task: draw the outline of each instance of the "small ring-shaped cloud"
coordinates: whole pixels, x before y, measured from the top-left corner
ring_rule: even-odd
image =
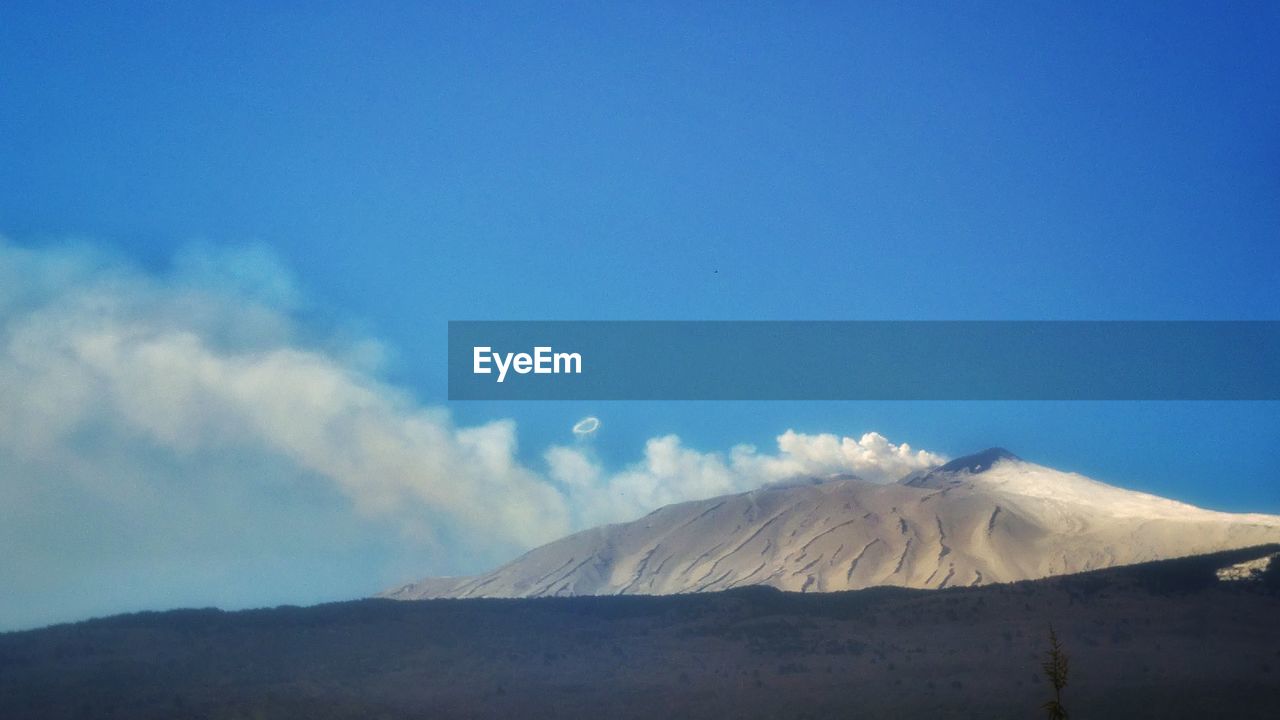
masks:
[[[596,432],[600,425],[600,420],[592,416],[588,416],[577,422],[573,427],[572,431],[575,436],[582,437],[588,436]]]

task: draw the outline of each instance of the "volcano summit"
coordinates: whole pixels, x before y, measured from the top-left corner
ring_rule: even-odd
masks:
[[[397,599],[690,593],[762,584],[788,591],[819,592],[886,586],[940,588],[1016,581],[1280,542],[1280,516],[1215,512],[1026,462],[1004,449],[992,448],[883,485],[849,477],[792,482],[748,492],[663,507],[635,521],[592,528],[544,545],[493,571],[474,577],[430,578],[382,593]]]

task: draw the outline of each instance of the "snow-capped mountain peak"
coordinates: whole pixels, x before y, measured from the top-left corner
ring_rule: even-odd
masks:
[[[594,594],[663,594],[720,590],[746,585],[766,585],[794,591],[846,590],[878,585],[931,588],[1013,581],[1262,544],[1280,542],[1280,516],[1218,513],[1028,462],[1001,448],[992,448],[886,484],[850,478],[788,483],[750,492],[663,507],[636,521],[590,529],[537,548],[495,571],[471,578],[429,579],[386,592],[388,597],[510,597]]]
[[[1007,460],[1020,461],[1019,457],[1004,448],[992,447],[977,453],[961,457],[950,461],[937,468],[936,472],[952,473],[967,472],[973,474],[984,472],[1001,461]]]

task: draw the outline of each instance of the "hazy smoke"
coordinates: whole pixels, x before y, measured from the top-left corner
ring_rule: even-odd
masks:
[[[675,435],[648,440],[642,461],[615,473],[604,470],[585,446],[549,448],[544,467],[526,467],[517,459],[515,423],[504,419],[473,427],[456,427],[445,409],[424,407],[374,376],[381,351],[376,342],[335,340],[299,323],[297,286],[267,251],[251,248],[231,252],[193,249],[178,256],[171,271],[155,276],[90,247],[35,251],[0,242],[0,494],[0,543],[11,551],[0,565],[0,583],[37,573],[66,575],[175,548],[244,558],[238,538],[257,547],[349,533],[356,537],[369,522],[394,528],[401,542],[427,551],[415,572],[431,572],[430,551],[463,548],[471,562],[490,562],[590,523],[627,519],[667,503],[742,490],[794,475],[856,474],[881,482],[943,459],[870,433],[858,439],[786,432],[774,454],[741,445],[725,455],[686,449]],[[587,417],[573,428],[579,437],[593,433],[600,420]],[[43,551],[58,557],[32,561]]]

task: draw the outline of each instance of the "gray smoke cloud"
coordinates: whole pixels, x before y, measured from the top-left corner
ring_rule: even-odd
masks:
[[[857,439],[786,432],[772,454],[741,445],[725,455],[686,449],[676,435],[650,439],[640,462],[612,473],[595,459],[589,446],[548,448],[538,468],[518,460],[516,426],[510,419],[461,428],[443,408],[424,406],[376,377],[381,346],[374,340],[329,337],[297,319],[304,301],[288,271],[262,248],[189,248],[162,274],[149,273],[91,245],[29,250],[0,240],[0,493],[0,539],[9,550],[0,561],[0,582],[15,590],[0,602],[0,625],[16,626],[45,619],[34,607],[51,595],[84,597],[86,609],[187,601],[228,574],[279,571],[253,564],[270,547],[284,568],[290,559],[374,542],[401,547],[394,573],[420,574],[458,566],[442,559],[461,555],[482,566],[590,524],[629,519],[663,504],[747,489],[790,476],[854,473],[875,481],[889,480],[943,459],[869,433]],[[136,590],[93,588],[113,582],[133,577]]]

